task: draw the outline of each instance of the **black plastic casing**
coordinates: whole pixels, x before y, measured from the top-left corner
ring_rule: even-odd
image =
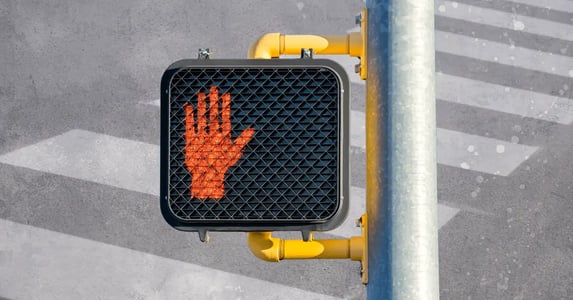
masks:
[[[256,231],[328,231],[340,226],[347,216],[349,205],[349,144],[350,140],[349,127],[349,101],[350,87],[347,75],[343,68],[333,61],[321,59],[284,59],[262,60],[246,59],[238,60],[216,59],[188,59],[175,62],[164,72],[161,82],[161,139],[160,204],[163,217],[174,228],[185,231],[239,231],[243,232]],[[181,216],[183,209],[177,210],[173,199],[182,195],[175,196],[173,186],[179,182],[170,177],[173,172],[174,164],[181,170],[181,165],[170,156],[180,152],[172,138],[181,138],[171,134],[179,134],[174,128],[172,117],[181,107],[182,98],[195,107],[196,97],[175,96],[177,85],[182,86],[181,78],[188,78],[192,82],[192,76],[205,70],[214,74],[229,72],[228,70],[255,70],[271,74],[274,69],[278,75],[282,73],[295,74],[304,73],[306,68],[320,73],[329,80],[336,80],[336,83],[328,81],[329,86],[336,86],[337,99],[335,115],[337,126],[336,148],[328,151],[336,151],[336,175],[329,174],[336,177],[336,191],[333,193],[335,208],[331,209],[326,217],[314,218],[301,217],[292,219],[276,217],[276,219],[239,217],[220,217],[226,212],[217,210],[218,216],[210,217],[211,213],[205,217]],[[233,123],[233,138],[237,136],[236,130],[241,130],[250,125],[239,123],[238,129]],[[192,206],[202,201],[221,201],[206,199],[208,200],[190,199],[187,206]],[[231,114],[241,105],[236,102],[231,102]],[[272,201],[272,190],[269,197],[260,201]],[[304,196],[297,197],[297,201],[305,201]],[[286,82],[297,86],[296,80]],[[248,210],[244,215],[253,215]],[[256,150],[246,148],[245,152]],[[251,119],[244,115],[243,120]],[[237,163],[245,165],[245,161]],[[235,194],[242,190],[236,189]],[[199,91],[187,92],[193,94]],[[173,79],[178,76],[177,82]],[[183,77],[181,71],[186,73]],[[202,88],[203,92],[209,91]],[[333,160],[328,164],[333,165]]]

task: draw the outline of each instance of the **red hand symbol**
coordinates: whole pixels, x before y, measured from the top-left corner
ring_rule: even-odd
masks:
[[[206,94],[198,92],[197,124],[195,128],[193,107],[188,104],[184,106],[186,115],[185,120],[186,129],[185,134],[186,143],[185,148],[185,163],[192,176],[191,191],[191,197],[202,199],[221,199],[224,194],[224,179],[226,171],[238,161],[243,153],[243,149],[252,138],[254,134],[254,128],[245,129],[233,143],[231,137],[230,105],[231,97],[229,93],[221,95],[222,103],[222,113],[219,119],[219,91],[214,85],[210,90],[209,98],[210,102],[209,119],[206,119]],[[207,124],[210,128],[207,133]]]

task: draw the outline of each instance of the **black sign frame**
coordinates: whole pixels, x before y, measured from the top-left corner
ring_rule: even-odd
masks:
[[[349,81],[346,73],[342,67],[333,61],[322,59],[274,59],[270,60],[240,59],[209,59],[205,60],[191,59],[176,61],[164,73],[161,82],[161,136],[160,205],[162,214],[167,223],[178,230],[187,231],[239,231],[243,232],[256,231],[328,231],[340,226],[347,216],[350,201],[349,192],[350,187],[349,172],[349,156],[350,146],[349,121],[350,107],[349,103],[350,87]],[[169,201],[170,135],[170,85],[174,75],[181,70],[187,68],[215,68],[225,68],[307,68],[323,68],[335,73],[339,83],[338,116],[338,169],[337,196],[338,206],[335,213],[327,219],[319,220],[296,220],[292,221],[282,220],[184,220],[176,216],[170,206]]]

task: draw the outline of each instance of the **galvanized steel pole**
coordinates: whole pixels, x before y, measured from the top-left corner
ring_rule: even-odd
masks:
[[[367,299],[439,299],[438,247],[436,165],[436,151],[434,27],[434,0],[367,0],[368,18],[368,69],[366,111],[367,145],[367,197],[368,229],[368,276]]]

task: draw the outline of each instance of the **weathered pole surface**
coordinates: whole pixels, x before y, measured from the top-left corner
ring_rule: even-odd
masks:
[[[367,299],[390,299],[395,300],[410,299],[439,300],[438,234],[437,219],[436,147],[434,14],[434,0],[367,0],[368,18],[368,69],[366,111],[367,147],[367,200],[368,226],[368,276]]]

